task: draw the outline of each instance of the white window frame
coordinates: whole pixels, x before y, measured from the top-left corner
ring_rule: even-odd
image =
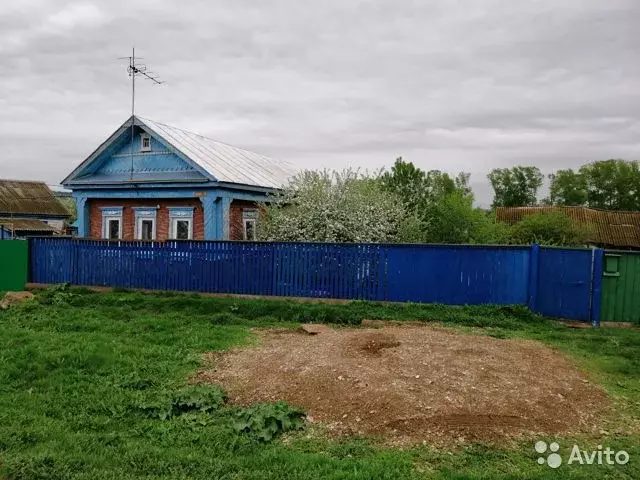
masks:
[[[136,229],[135,236],[136,240],[142,240],[142,221],[152,221],[152,241],[156,240],[156,218],[151,216],[138,216],[136,219]]]
[[[150,152],[151,150],[151,139],[150,135],[144,133],[140,135],[140,151],[143,152]],[[145,147],[145,140],[148,140],[148,146]]]
[[[170,219],[170,238],[173,240],[177,240],[177,221],[188,221],[188,240],[193,240],[193,216],[171,216]]]
[[[256,237],[257,219],[258,219],[259,211],[257,208],[245,208],[242,212],[243,236],[243,240],[248,241],[255,241]],[[247,223],[252,223],[253,225],[254,239],[248,239],[247,234]]]
[[[102,215],[102,233],[103,239],[112,240],[116,239],[109,239],[109,225],[110,221],[115,221],[116,219],[119,223],[118,237],[117,241],[122,239],[123,219],[123,215]]]
[[[257,223],[256,219],[247,218],[243,218],[243,239],[246,241],[255,241],[256,239],[256,231]],[[248,238],[247,231],[247,224],[249,223],[253,224],[253,230],[254,238],[250,239]]]

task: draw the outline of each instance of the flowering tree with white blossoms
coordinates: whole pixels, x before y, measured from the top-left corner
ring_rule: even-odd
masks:
[[[265,206],[257,229],[260,240],[273,241],[361,242],[389,242],[400,241],[407,223],[404,206],[397,196],[383,189],[377,176],[371,177],[362,174],[355,170],[347,169],[340,172],[332,171],[304,171],[293,178],[288,186],[278,193],[273,195]]]

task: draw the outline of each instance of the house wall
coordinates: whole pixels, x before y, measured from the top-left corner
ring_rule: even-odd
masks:
[[[167,240],[169,235],[169,208],[180,207],[194,207],[193,228],[193,240],[204,240],[204,220],[202,203],[197,199],[88,199],[89,209],[89,226],[90,238],[102,239],[102,214],[101,207],[123,207],[122,240],[135,240],[135,214],[134,207],[159,207],[156,216],[156,240],[161,241]]]
[[[254,209],[258,208],[258,204],[256,202],[240,200],[233,200],[230,206],[229,212],[230,232],[229,240],[244,240],[243,209]]]

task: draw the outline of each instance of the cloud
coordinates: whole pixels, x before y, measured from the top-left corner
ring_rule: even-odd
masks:
[[[0,159],[2,177],[39,178],[56,184],[126,118],[130,109],[130,84],[121,57],[129,54],[131,45],[167,83],[161,87],[139,82],[137,104],[142,115],[290,161],[303,168],[357,166],[376,170],[401,155],[422,167],[470,171],[479,202],[491,202],[485,175],[491,168],[522,164],[537,164],[545,173],[608,157],[640,158],[640,98],[636,24],[640,6],[635,0],[585,0],[506,2],[497,0],[420,2],[326,0],[314,3],[286,0],[192,1],[183,5],[167,0],[147,1],[45,2],[31,1],[4,5],[0,27],[0,140],[7,152]]]

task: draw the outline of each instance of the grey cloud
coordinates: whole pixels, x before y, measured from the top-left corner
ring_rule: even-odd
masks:
[[[637,22],[640,18],[640,4],[634,0],[577,0],[525,2],[485,1],[327,1],[311,3],[288,0],[197,1],[183,4],[169,1],[28,1],[0,6],[0,141],[6,150],[0,160],[0,177],[39,178],[55,184],[129,115],[129,89],[123,57],[134,43],[139,54],[168,82],[162,87],[141,83],[137,99],[139,114],[288,160],[303,168],[357,166],[376,170],[401,155],[424,168],[469,171],[480,204],[490,201],[485,175],[490,168],[532,163],[547,172],[609,157],[640,158],[640,102]]]

